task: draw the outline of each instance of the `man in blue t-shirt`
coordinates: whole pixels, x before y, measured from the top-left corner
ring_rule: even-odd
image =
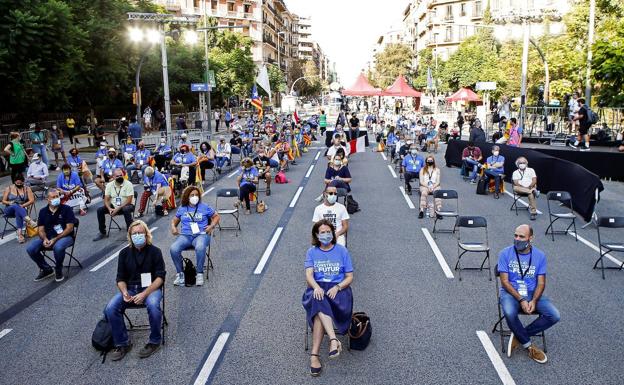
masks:
[[[527,349],[529,357],[539,363],[545,363],[547,358],[544,352],[531,343],[531,336],[537,335],[556,324],[560,318],[559,312],[547,297],[543,295],[546,279],[546,258],[544,253],[532,245],[533,238],[533,230],[527,223],[516,227],[514,235],[514,245],[503,249],[499,255],[498,268],[501,283],[500,296],[500,304],[506,321],[512,333],[509,339],[507,354],[510,358],[514,349],[521,346]],[[526,314],[538,313],[539,317],[525,328],[518,317],[519,312]]]
[[[420,170],[421,170],[425,163],[424,158],[418,154],[418,149],[417,144],[413,143],[410,146],[409,154],[404,157],[401,166],[401,171],[404,175],[405,183],[405,188],[408,195],[412,195],[412,188],[410,183],[412,179],[418,179]]]
[[[504,167],[505,157],[500,154],[500,148],[497,144],[492,147],[492,155],[486,159],[486,163],[487,167],[485,170],[485,175],[489,178],[487,179],[493,178],[495,181],[495,199],[499,199],[500,187],[501,182],[504,171]]]

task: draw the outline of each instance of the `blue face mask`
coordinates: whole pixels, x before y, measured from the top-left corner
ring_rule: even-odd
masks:
[[[61,199],[59,198],[53,198],[50,203],[51,203],[52,206],[56,207],[60,205],[61,201]]]
[[[146,243],[146,235],[141,233],[131,234],[131,240],[135,247],[143,247]]]
[[[528,240],[524,240],[514,239],[514,245],[517,251],[521,251],[526,250],[529,246],[530,242]]]
[[[321,233],[317,235],[319,240],[323,246],[327,246],[328,245],[332,242],[333,238],[332,234],[330,233]]]

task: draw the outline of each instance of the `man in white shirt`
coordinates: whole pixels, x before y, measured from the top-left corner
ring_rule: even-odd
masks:
[[[28,168],[27,173],[27,177],[26,182],[29,186],[34,187],[42,187],[43,189],[47,189],[47,179],[49,174],[48,167],[45,163],[41,161],[39,154],[35,153],[32,158],[32,161]]]
[[[534,169],[528,167],[528,160],[524,157],[519,157],[515,163],[518,169],[512,173],[513,188],[516,194],[522,196],[527,196],[529,201],[530,219],[535,221],[537,212],[536,203],[536,199],[539,195],[539,192],[536,187],[537,179]]]
[[[346,235],[349,226],[348,222],[350,218],[345,206],[342,204],[337,202],[337,188],[333,186],[327,186],[324,193],[324,199],[323,203],[316,207],[313,216],[313,224],[323,219],[329,220],[334,225],[336,233],[337,243],[343,246],[346,246]]]
[[[335,134],[333,140],[333,144],[327,151],[326,156],[329,161],[332,161],[334,156],[335,156],[337,151],[341,148],[343,149],[345,153],[345,157],[348,156],[349,152],[347,148],[341,144],[340,140],[340,136],[337,134]]]

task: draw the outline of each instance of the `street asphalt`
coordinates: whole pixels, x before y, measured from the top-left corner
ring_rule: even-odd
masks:
[[[570,235],[543,236],[548,223],[545,196],[538,198],[538,208],[542,213],[535,222],[535,245],[546,252],[548,264],[546,293],[561,312],[561,322],[546,332],[549,362],[540,366],[519,350],[509,359],[501,351],[499,336],[490,332],[497,317],[495,282],[488,280],[488,271],[464,271],[460,282],[456,271],[457,239],[451,234],[437,234],[431,245],[424,234],[433,228],[433,219],[418,219],[418,195],[408,197],[416,208],[412,210],[399,187],[404,183],[393,176],[382,154],[370,151],[353,155],[350,161],[353,195],[362,210],[351,217],[348,244],[354,265],[354,310],[367,312],[373,324],[373,337],[366,351],[344,351],[337,361],[327,359],[327,340],[321,348],[322,377],[309,378],[309,354],[304,350],[305,314],[300,301],[305,287],[303,264],[310,241],[311,219],[327,164],[319,147],[311,149],[287,172],[290,184],[273,185],[271,197],[260,196],[270,207],[264,214],[241,215],[242,233],[220,232],[213,239],[212,257],[215,268],[204,287],[181,288],[172,286],[175,271],[168,250],[175,237],[169,233],[169,217],[146,219],[154,228],[154,243],[163,250],[167,267],[166,294],[167,344],[150,358],[141,359],[135,354],[148,338],[145,331],[130,332],[135,347],[122,361],[101,363],[100,355],[91,346],[91,334],[109,299],[116,293],[115,280],[117,258],[109,258],[124,246],[125,233],[113,230],[109,239],[92,243],[98,228],[94,207],[81,221],[75,254],[85,268],[72,270],[70,278],[59,284],[53,281],[33,282],[37,268],[14,238],[0,239],[0,384],[311,384],[622,384],[621,359],[624,352],[622,315],[624,271],[607,271],[605,280],[592,267],[599,253],[590,247],[598,244],[595,226],[581,229],[582,219],[577,222],[579,242]],[[458,190],[460,214],[486,216],[493,268],[500,250],[512,243],[515,226],[530,222],[527,211],[510,212],[512,198],[503,194],[500,199],[475,194],[475,186],[463,181],[457,169],[442,168],[442,188]],[[599,213],[624,216],[624,184],[607,181],[598,206]],[[228,173],[207,188],[203,201],[214,205],[216,189],[235,186],[235,177]],[[147,312],[133,310],[129,317],[145,323]],[[477,266],[482,260],[474,255],[461,260],[466,265]],[[444,144],[435,159],[443,166]],[[440,225],[451,228],[451,221],[445,218]]]

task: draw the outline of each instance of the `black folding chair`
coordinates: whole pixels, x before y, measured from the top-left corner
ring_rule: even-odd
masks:
[[[549,229],[553,242],[555,234],[567,234],[573,226],[576,241],[578,241],[577,232],[575,222],[576,216],[573,210],[571,195],[565,191],[551,191],[546,195],[549,214],[549,220],[550,222],[545,232],[545,236],[549,234]],[[568,227],[564,230],[554,230],[554,223],[560,219],[566,219],[571,221]],[[554,205],[551,207],[550,201],[558,202],[562,205]],[[567,210],[563,208],[567,206]],[[557,207],[563,207],[561,209]]]
[[[484,270],[486,261],[488,265],[487,268],[490,282],[492,280],[491,273],[491,267],[489,255],[490,250],[488,242],[487,222],[484,217],[476,216],[459,216],[456,223],[457,231],[458,256],[455,268],[459,274],[459,280],[462,281],[461,272],[463,270]],[[484,253],[485,255],[480,267],[461,267],[461,257],[467,253]],[[484,235],[482,240],[464,242],[461,237],[461,228],[472,229],[483,229]]]
[[[67,268],[67,273],[68,277],[72,266],[72,261],[75,261],[78,267],[82,269],[83,267],[81,263],[74,255],[74,248],[76,243],[79,226],[80,222],[78,218],[75,219],[73,231],[71,235],[72,241],[73,241],[71,246],[65,250],[65,256],[69,258],[68,264],[62,267]],[[45,259],[49,260],[52,264],[56,264],[55,259],[51,256],[47,253],[53,250],[49,248],[44,248],[41,252]]]
[[[211,237],[211,241],[208,245],[205,255],[205,260],[203,268],[206,273],[206,281],[208,281],[208,273],[210,270],[214,270],[214,267],[213,262],[211,258],[211,254],[212,236]],[[183,252],[188,251],[193,251],[196,249],[191,245],[183,250]]]
[[[240,213],[238,205],[234,205],[234,203],[238,203],[238,189],[234,188],[227,188],[223,189],[219,189],[216,193],[215,204],[215,209],[220,216],[232,216],[236,223],[235,225],[227,226],[223,226],[220,221],[218,225],[219,230],[236,230],[236,237],[241,230],[240,221],[239,222]],[[224,208],[219,206],[220,197],[222,202],[224,200],[231,203],[233,208]]]
[[[113,227],[113,225],[115,225],[115,229],[122,232],[122,228],[120,224],[116,221],[115,217],[111,216],[110,215],[107,233],[107,236],[110,235],[110,232]],[[134,205],[132,214],[131,214],[133,219],[134,218],[136,210],[137,204],[137,199],[138,195],[137,191],[134,191]]]
[[[511,330],[505,328],[503,323],[504,317],[502,310],[502,306],[500,302],[500,289],[499,284],[500,274],[498,270],[498,265],[495,268],[496,285],[496,289],[498,316],[498,321],[494,325],[492,329],[492,333],[498,332],[500,336],[501,346],[501,351],[506,354],[506,349],[504,341],[504,337],[509,337],[511,334]],[[546,339],[544,330],[538,336],[542,338],[543,351],[547,353]],[[519,315],[529,317],[533,314],[528,314],[523,311],[521,307],[519,309]]]
[[[453,190],[436,190],[433,194],[434,199],[442,199],[442,206],[441,210],[434,209],[434,213],[436,214],[432,231],[433,235],[437,232],[444,233],[450,233],[454,234],[456,230],[457,223],[457,219],[459,215],[458,196],[457,191]],[[454,224],[452,229],[435,229],[438,221],[438,215],[444,218],[454,218],[455,220]],[[455,201],[455,205],[452,205],[451,201]],[[449,205],[444,203],[449,202]]]
[[[518,210],[529,210],[529,205],[525,206],[523,205],[519,207],[518,202],[521,197],[527,195],[519,195],[512,186],[513,200],[513,202],[510,208],[510,212],[511,211],[515,210],[516,215],[518,215]]]
[[[602,273],[602,278],[605,279],[604,269],[613,269],[622,270],[624,267],[624,261],[619,267],[611,266],[604,267],[604,257],[610,252],[617,252],[624,253],[624,234],[620,233],[617,237],[617,241],[604,240],[601,236],[601,228],[610,229],[624,229],[624,217],[599,217],[597,221],[597,228],[599,248],[599,257],[592,269],[596,269],[599,262]]]
[[[11,223],[9,219],[12,219],[16,217],[14,216],[8,216],[5,212],[3,208],[0,208],[0,213],[5,221],[3,230],[1,236],[0,234],[0,239],[3,239],[6,233],[7,226],[8,227],[12,227],[13,231],[17,231],[17,226],[12,223]]]
[[[166,326],[168,326],[167,319],[165,313],[165,286],[164,281],[160,288],[162,291],[162,319],[161,324],[162,344],[165,345],[166,339]],[[134,324],[130,318],[124,310],[124,318],[128,321],[128,330],[150,330],[149,322],[146,324]],[[145,309],[146,307],[145,303],[139,305],[137,304],[127,304],[126,311],[128,310]]]

